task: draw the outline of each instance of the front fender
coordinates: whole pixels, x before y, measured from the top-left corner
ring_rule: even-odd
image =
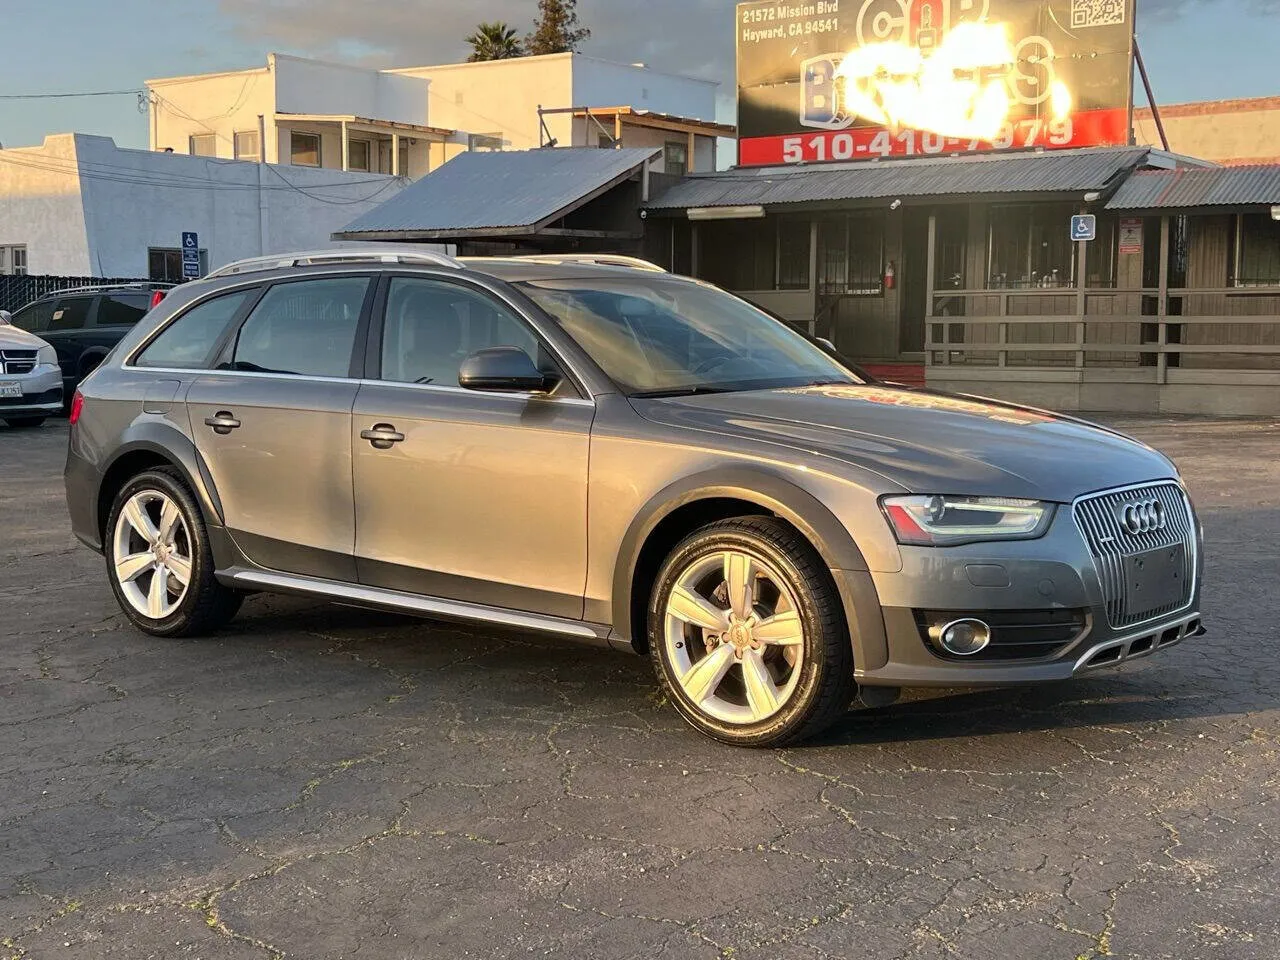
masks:
[[[697,473],[673,482],[649,499],[637,513],[622,540],[615,563],[612,594],[613,640],[634,646],[631,601],[637,564],[647,539],[661,523],[675,511],[697,501],[728,498],[749,502],[791,523],[808,539],[831,571],[840,591],[858,665],[882,663],[887,654],[883,622],[865,556],[843,523],[814,495],[777,473],[764,469],[728,467]]]

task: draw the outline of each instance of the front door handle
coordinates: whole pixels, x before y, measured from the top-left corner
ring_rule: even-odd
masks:
[[[364,430],[360,433],[361,438],[370,442],[374,448],[382,450],[391,449],[394,444],[402,442],[406,439],[404,434],[399,432],[390,424],[380,423],[370,429]]]
[[[240,420],[234,417],[232,413],[225,411],[220,411],[212,417],[206,418],[203,422],[208,426],[213,428],[214,432],[221,435],[227,435],[233,430],[238,428],[242,425]]]

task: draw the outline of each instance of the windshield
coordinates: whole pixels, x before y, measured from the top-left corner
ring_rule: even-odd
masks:
[[[795,331],[747,303],[714,288],[689,281],[645,279],[582,279],[529,281],[520,287],[558,322],[627,395],[654,396],[800,386],[819,383],[862,383],[852,372]]]

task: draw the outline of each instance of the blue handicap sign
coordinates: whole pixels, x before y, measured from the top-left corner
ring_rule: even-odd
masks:
[[[198,253],[199,246],[198,235],[195,231],[182,233],[182,248],[184,252],[190,250]]]
[[[1096,216],[1092,214],[1072,215],[1070,226],[1070,236],[1072,241],[1091,241],[1096,239]]]

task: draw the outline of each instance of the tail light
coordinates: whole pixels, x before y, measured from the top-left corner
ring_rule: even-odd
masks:
[[[152,292],[150,302],[150,309],[154,309],[156,307],[165,299],[166,291],[162,290],[156,290]]]
[[[81,392],[77,390],[73,396],[69,414],[69,422],[72,426],[76,425],[82,414],[84,402],[84,398]]]

